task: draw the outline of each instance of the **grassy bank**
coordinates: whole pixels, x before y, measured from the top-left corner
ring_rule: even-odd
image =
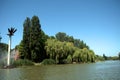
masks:
[[[26,59],[17,59],[19,60],[14,61],[12,65],[16,67],[21,66],[30,66],[35,64],[31,61]]]

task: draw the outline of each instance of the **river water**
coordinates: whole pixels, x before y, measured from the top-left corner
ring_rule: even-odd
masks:
[[[39,66],[29,66],[20,68],[6,69],[0,69],[0,80],[120,80],[120,61],[104,61],[106,62],[101,62],[86,64],[72,64],[56,65]]]

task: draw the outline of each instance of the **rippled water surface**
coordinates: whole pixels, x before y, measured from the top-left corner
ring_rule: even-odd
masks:
[[[120,80],[120,61],[104,61],[106,62],[101,62],[86,64],[73,64],[57,65],[41,66],[32,66],[19,68],[7,69],[0,69],[0,80]]]

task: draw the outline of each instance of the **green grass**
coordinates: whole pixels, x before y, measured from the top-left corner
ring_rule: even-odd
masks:
[[[31,61],[26,59],[19,59],[15,61],[14,61],[12,65],[17,67],[18,66],[30,66],[35,64]]]

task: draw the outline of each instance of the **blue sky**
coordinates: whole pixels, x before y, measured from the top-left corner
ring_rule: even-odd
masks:
[[[0,11],[0,31],[2,38],[2,42],[7,43],[8,43],[7,29],[11,27],[13,27],[17,28],[17,31],[12,38],[12,48],[13,48],[18,44],[19,44],[22,39],[23,29],[23,23],[27,16],[28,17],[32,18],[32,16],[36,15],[39,17],[42,28],[45,33],[51,36],[52,34],[53,36],[58,32],[64,32],[69,35],[82,40],[88,44],[89,46],[96,54],[101,55],[104,53],[108,56],[117,56],[120,51],[120,0],[0,0],[0,6],[1,4]]]

